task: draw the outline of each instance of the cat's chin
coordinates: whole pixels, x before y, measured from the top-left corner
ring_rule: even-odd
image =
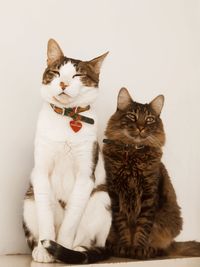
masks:
[[[146,138],[136,137],[129,136],[129,138],[132,142],[132,143],[136,145],[143,146],[147,145]]]
[[[63,94],[62,95],[54,96],[53,98],[56,102],[60,102],[59,103],[64,105],[68,104],[71,100],[71,97],[69,95]]]

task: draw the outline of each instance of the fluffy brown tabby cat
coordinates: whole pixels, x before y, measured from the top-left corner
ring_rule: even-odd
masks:
[[[104,259],[109,256],[126,257],[136,259],[148,259],[160,256],[200,256],[200,244],[194,241],[184,242],[175,242],[174,239],[180,232],[182,228],[182,220],[180,212],[180,208],[177,203],[175,192],[166,169],[164,165],[161,161],[162,153],[162,147],[165,142],[165,135],[162,122],[160,115],[164,102],[164,98],[161,94],[148,104],[141,104],[133,101],[126,89],[122,88],[119,93],[118,99],[117,110],[110,119],[105,133],[107,138],[104,142],[103,150],[107,184],[104,187],[104,191],[107,188],[111,201],[112,223],[105,248],[97,248],[93,246],[85,251],[81,252],[70,250],[54,242],[50,241],[50,245],[47,249],[50,254],[56,259],[69,263],[90,263]]]
[[[122,88],[119,93],[117,110],[110,119],[105,134],[108,139],[104,139],[105,144],[103,150],[107,180],[108,191],[111,198],[112,208],[112,226],[107,241],[107,245],[111,250],[115,256],[127,257],[141,259],[151,258],[160,255],[187,255],[200,256],[200,245],[196,242],[188,242],[178,243],[174,242],[174,238],[179,234],[182,228],[182,219],[180,213],[180,208],[177,203],[175,192],[166,169],[164,165],[161,161],[162,153],[162,147],[165,142],[165,135],[162,122],[160,115],[164,102],[164,98],[161,94],[148,104],[141,104],[133,101],[126,89]]]

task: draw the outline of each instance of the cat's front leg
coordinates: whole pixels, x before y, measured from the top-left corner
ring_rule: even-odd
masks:
[[[68,248],[72,248],[77,229],[86,206],[90,197],[92,190],[94,187],[94,171],[95,167],[94,158],[94,154],[98,152],[94,150],[94,144],[90,142],[86,142],[81,145],[74,148],[75,161],[76,171],[76,179],[74,187],[72,192],[67,203],[67,205],[63,221],[61,226],[59,230],[57,242],[64,246]]]
[[[133,239],[133,245],[134,257],[140,259],[147,259],[152,255],[151,250],[149,246],[149,239],[153,224],[155,215],[156,205],[156,192],[154,189],[157,187],[151,187],[152,190],[148,190],[148,185],[143,193],[143,200],[141,206],[141,210],[136,222]]]
[[[92,190],[94,186],[94,185],[93,181],[87,180],[86,177],[82,176],[82,178],[77,178],[74,189],[67,204],[67,206],[62,224],[59,230],[57,241],[60,244],[68,248],[72,249],[75,236],[80,220],[90,196]]]
[[[32,255],[34,260],[40,262],[52,262],[53,259],[43,247],[40,241],[46,239],[55,240],[54,216],[54,211],[53,213],[54,206],[54,202],[52,198],[52,194],[51,189],[49,178],[49,174],[51,171],[52,165],[52,155],[46,150],[41,147],[37,148],[36,146],[35,153],[35,166],[32,172],[31,177],[31,181],[33,186],[36,209],[37,218],[38,226],[38,245],[33,249]]]
[[[114,249],[116,251],[115,255],[117,255],[117,254],[121,247],[130,247],[132,244],[132,239],[131,235],[130,228],[126,214],[124,212],[120,211],[119,204],[119,199],[118,194],[114,193],[115,192],[110,193],[112,196],[112,216],[113,222],[106,243],[107,245],[110,249]]]
[[[46,239],[51,239],[55,240],[55,236],[54,219],[53,215],[54,203],[52,197],[50,185],[47,174],[43,171],[36,168],[33,170],[32,177],[32,182],[34,190],[34,195],[36,207],[38,225],[39,235],[39,241]]]
[[[145,214],[142,213],[137,220],[137,222],[135,228],[133,240],[133,246],[137,248],[140,247],[144,248],[148,247],[148,244],[149,238],[153,224],[154,215],[153,217],[154,207],[147,212],[145,212]]]
[[[85,185],[80,183],[79,185],[78,184],[76,185],[82,187],[84,191],[85,189],[85,193],[80,199],[77,195],[78,200],[74,202],[75,198],[73,195],[71,199],[72,201],[71,203],[70,203],[65,215],[64,219],[59,231],[57,242],[67,248],[72,249],[75,238],[75,237],[79,223],[81,219],[82,214],[89,199],[88,194],[89,196],[92,190],[90,189],[93,188],[93,184],[89,184]]]

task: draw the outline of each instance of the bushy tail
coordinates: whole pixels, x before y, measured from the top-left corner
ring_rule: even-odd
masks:
[[[43,240],[42,243],[43,245],[50,254],[57,260],[70,264],[85,264],[94,263],[99,261],[109,259],[110,255],[109,251],[105,248],[101,247],[92,248],[82,252],[71,250],[64,247],[53,241],[47,240]]]
[[[173,242],[170,246],[166,251],[166,256],[174,257],[185,256],[196,257],[200,257],[200,242],[192,241],[188,241],[186,242]]]

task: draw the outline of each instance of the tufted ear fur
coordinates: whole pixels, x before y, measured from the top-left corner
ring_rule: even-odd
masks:
[[[151,108],[155,111],[158,116],[159,116],[162,110],[164,103],[164,96],[162,95],[160,95],[158,96],[151,101],[150,104]]]
[[[58,60],[63,57],[64,57],[64,55],[60,47],[57,42],[53,39],[51,39],[48,41],[47,50],[47,58],[48,56],[47,62],[48,66],[52,64],[54,62]]]
[[[87,61],[87,65],[88,63],[92,68],[93,71],[97,74],[101,73],[100,72],[101,67],[104,60],[108,54],[110,52],[107,52],[105,53],[100,56],[93,59],[89,61]]]
[[[117,108],[120,110],[125,110],[129,105],[129,103],[130,105],[132,101],[133,103],[133,101],[128,91],[125,87],[124,87],[120,89],[118,96]]]

